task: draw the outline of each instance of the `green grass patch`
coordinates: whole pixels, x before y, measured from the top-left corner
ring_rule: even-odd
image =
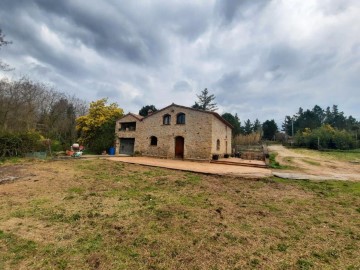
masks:
[[[332,160],[351,161],[360,161],[360,149],[346,150],[332,150],[322,151],[306,149],[295,148],[292,150],[298,153],[315,156],[319,156],[323,158]]]
[[[298,259],[296,263],[297,269],[302,270],[307,270],[312,269],[314,264],[313,263],[313,262],[307,259]]]
[[[290,184],[299,186],[306,190],[311,191],[318,195],[328,197],[343,195],[360,196],[360,182],[343,181],[331,180],[321,181],[301,180],[297,180],[285,179],[273,177],[273,180],[279,183]]]
[[[277,169],[290,169],[293,167],[285,165],[281,165],[277,160],[276,162],[276,157],[278,154],[279,153],[272,152],[271,154],[270,152],[269,159],[269,164],[270,168]]]
[[[13,234],[9,233],[6,233],[0,230],[0,243],[1,243],[5,246],[8,251],[8,255],[6,256],[5,260],[10,259],[8,260],[12,260],[13,264],[15,264],[21,260],[25,258],[34,254],[35,254],[37,248],[37,244],[33,241],[29,240],[25,240],[18,237]]]

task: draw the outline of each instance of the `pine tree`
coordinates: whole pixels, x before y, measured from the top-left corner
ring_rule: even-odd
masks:
[[[208,111],[215,111],[218,109],[216,105],[218,105],[212,101],[216,100],[215,99],[215,97],[212,93],[210,96],[206,87],[201,93],[202,94],[198,95],[197,94],[198,100],[192,107],[193,108]]]
[[[244,132],[246,135],[251,134],[253,130],[253,126],[250,120],[248,119],[249,120],[245,121]]]
[[[257,119],[256,119],[253,125],[253,131],[256,132],[260,132],[261,130],[262,125],[261,124],[259,120]]]
[[[237,115],[237,113],[234,117],[231,113],[225,113],[221,115],[223,116],[222,117],[233,126],[232,134],[233,136],[234,137],[240,134],[241,132],[241,127],[239,119]]]

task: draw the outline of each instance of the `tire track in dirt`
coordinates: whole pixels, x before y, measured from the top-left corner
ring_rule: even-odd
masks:
[[[278,173],[295,173],[306,174],[310,175],[309,179],[328,179],[347,180],[360,181],[360,165],[348,162],[349,161],[343,161],[332,159],[328,159],[320,154],[315,152],[310,154],[302,153],[298,153],[291,149],[286,148],[281,145],[272,145],[268,147],[270,152],[274,152],[277,153],[276,160],[282,165],[286,165],[290,168],[285,170],[281,169],[282,170],[273,169],[273,172]]]

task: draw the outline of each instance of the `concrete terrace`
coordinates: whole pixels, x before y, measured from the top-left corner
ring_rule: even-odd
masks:
[[[207,174],[222,175],[239,176],[249,178],[261,178],[270,177],[272,174],[270,169],[261,168],[257,168],[242,166],[229,165],[221,164],[215,164],[207,162],[190,161],[167,159],[163,159],[147,157],[126,157],[112,156],[109,160],[141,165],[171,169],[194,172]]]

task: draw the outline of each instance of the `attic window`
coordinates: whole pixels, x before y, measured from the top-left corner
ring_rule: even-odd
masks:
[[[177,115],[177,119],[176,124],[185,124],[185,115],[184,113],[180,113]]]
[[[150,139],[150,145],[153,146],[157,146],[157,141],[158,141],[157,137],[153,136],[151,136]]]
[[[163,116],[163,124],[166,125],[170,125],[171,120],[171,116],[168,114],[167,114]]]

